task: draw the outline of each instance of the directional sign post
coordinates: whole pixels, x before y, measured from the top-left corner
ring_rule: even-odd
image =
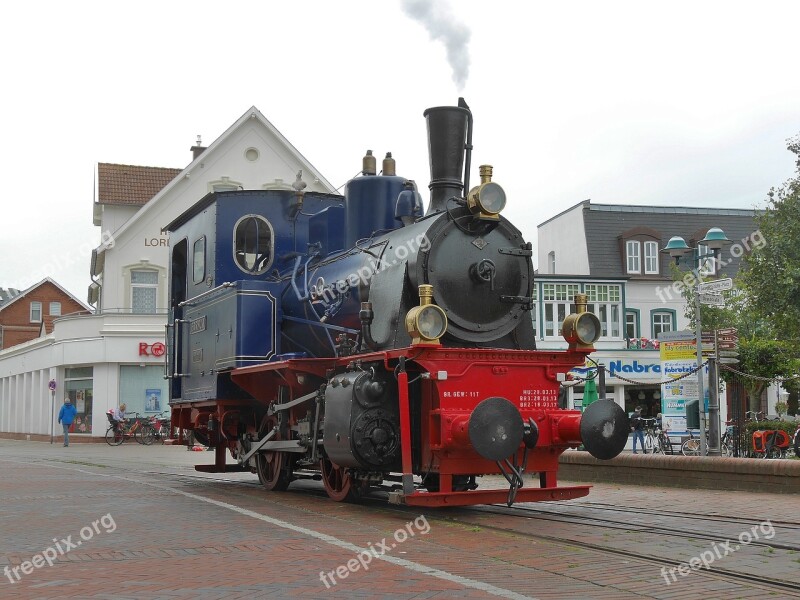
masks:
[[[724,298],[722,294],[716,293],[702,293],[702,292],[697,295],[699,300],[702,304],[718,306],[724,306]]]
[[[731,278],[722,279],[699,284],[698,291],[700,294],[712,292],[718,292],[732,289],[733,283]]]
[[[51,393],[51,436],[50,443],[53,444],[54,438],[54,423],[55,419],[54,408],[55,401],[54,401],[56,389],[57,385],[55,380],[50,380],[48,386]]]

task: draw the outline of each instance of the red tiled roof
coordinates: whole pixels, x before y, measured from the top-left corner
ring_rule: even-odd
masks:
[[[134,205],[139,206],[143,205],[153,197],[180,173],[183,169],[179,169],[98,163],[98,204]]]

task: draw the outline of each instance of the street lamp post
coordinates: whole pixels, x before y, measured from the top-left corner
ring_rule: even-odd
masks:
[[[709,442],[706,444],[705,427],[704,387],[703,376],[701,305],[700,292],[702,283],[699,271],[703,260],[711,258],[717,265],[718,255],[721,249],[730,242],[725,235],[722,229],[714,227],[708,230],[704,238],[700,243],[710,249],[712,253],[702,253],[700,248],[692,248],[688,246],[683,238],[679,236],[672,237],[662,252],[668,253],[678,265],[681,256],[692,252],[696,260],[697,268],[695,292],[695,323],[698,406],[700,433],[700,455],[721,456],[719,401],[717,394],[709,394]],[[709,385],[714,384],[709,380]]]

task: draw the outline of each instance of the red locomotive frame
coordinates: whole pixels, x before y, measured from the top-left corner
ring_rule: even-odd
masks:
[[[525,421],[532,419],[538,427],[538,440],[533,448],[520,447],[515,456],[518,467],[525,463],[524,473],[539,473],[539,487],[521,487],[515,491],[513,500],[519,502],[571,499],[587,495],[591,486],[557,487],[558,457],[564,450],[581,445],[581,412],[558,409],[559,376],[584,361],[587,350],[562,352],[486,349],[458,349],[422,344],[407,348],[334,359],[296,359],[235,369],[231,375],[233,381],[253,396],[256,402],[268,403],[277,396],[279,387],[288,388],[289,401],[313,392],[312,384],[326,379],[332,371],[345,369],[356,360],[364,364],[381,364],[389,372],[395,372],[398,385],[400,412],[400,443],[402,459],[401,490],[390,492],[390,501],[412,505],[433,506],[502,503],[510,499],[508,489],[469,490],[454,489],[454,476],[501,473],[496,463],[479,455],[471,445],[468,432],[469,420],[479,402],[491,394],[510,399]],[[210,421],[218,424],[206,434],[215,449],[215,463],[197,469],[218,472],[241,469],[239,465],[226,463],[226,451],[238,453],[235,423],[254,410],[253,401],[215,400],[173,405],[173,425],[183,429],[201,430]],[[348,473],[329,463],[328,474],[322,469],[329,495],[338,500],[347,497]],[[425,464],[415,469],[412,460],[411,403],[419,403],[420,451]],[[424,476],[430,473],[439,475],[439,488],[436,492],[415,490],[411,480],[412,475]],[[301,404],[289,409],[289,425],[296,424],[308,408]],[[409,393],[409,376],[422,377],[419,395],[412,397]],[[269,453],[280,462],[282,451]],[[403,361],[407,367],[397,372]],[[255,430],[255,416],[250,421]]]

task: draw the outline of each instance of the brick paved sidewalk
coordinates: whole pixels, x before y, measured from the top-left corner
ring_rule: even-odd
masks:
[[[659,580],[658,570],[561,544],[551,544],[509,534],[446,523],[441,512],[431,515],[429,533],[412,525],[417,514],[388,507],[364,507],[335,503],[307,493],[268,494],[253,484],[252,474],[207,475],[205,485],[192,465],[211,462],[211,454],[172,447],[145,447],[128,444],[115,448],[87,444],[66,449],[41,443],[0,440],[0,463],[4,476],[0,480],[0,568],[19,566],[54,546],[82,542],[51,565],[32,566],[14,583],[0,573],[0,598],[304,598],[485,598],[489,597],[608,598],[756,597],[752,590],[734,590],[729,583],[703,579],[681,581],[669,587]],[[716,493],[712,491],[648,490],[638,486],[597,485],[585,502],[632,503],[657,509],[690,505],[693,509],[797,521],[795,508],[769,494]],[[385,553],[393,562],[373,559],[365,566],[353,562],[361,549],[381,549],[381,541],[396,545]],[[403,529],[416,534],[401,543],[392,542],[392,535]],[[298,487],[314,488],[320,485],[311,481]]]

